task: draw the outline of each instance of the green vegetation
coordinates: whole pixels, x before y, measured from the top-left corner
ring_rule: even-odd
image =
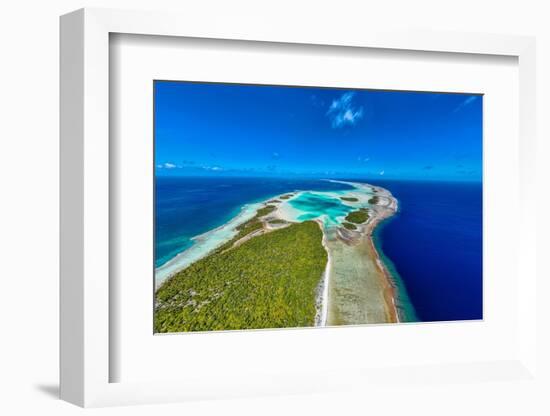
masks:
[[[260,208],[257,212],[256,217],[262,217],[267,215],[276,210],[276,206],[272,205],[267,205],[267,206]]]
[[[343,225],[346,229],[351,230],[355,230],[357,229],[356,225],[353,224],[348,222],[344,222]]]
[[[231,240],[227,243],[222,246],[225,250],[227,244],[231,243],[231,245],[236,241],[240,239],[253,232],[263,228],[263,224],[256,216],[254,218],[236,227],[236,229],[238,232],[236,236]]]
[[[374,196],[369,199],[368,203],[374,205],[378,204],[379,200],[379,197],[378,196]]]
[[[352,212],[348,214],[345,218],[346,221],[357,224],[361,224],[368,220],[369,217],[368,210],[364,209],[360,209],[362,210]]]
[[[280,219],[274,219],[269,221],[270,224],[275,224],[275,225],[279,224],[283,224],[287,223],[287,221]]]
[[[359,201],[358,198],[352,197],[340,197],[341,200],[348,202],[357,202]]]
[[[251,219],[241,224],[235,228],[238,233],[232,239],[216,249],[216,252],[220,252],[232,247],[235,242],[248,235],[254,232],[263,228],[263,224],[260,218],[269,214],[277,208],[273,205],[268,205],[259,209],[258,208],[256,215]]]
[[[268,203],[279,203],[282,201],[275,199],[271,200],[269,200]]]
[[[154,323],[155,332],[167,332],[297,327],[314,325],[316,310],[316,289],[327,262],[327,255],[322,243],[322,232],[315,222],[305,221],[251,239],[236,247],[223,251],[218,250],[171,277],[157,290]]]
[[[286,200],[291,198],[295,195],[291,194],[285,194],[287,195],[280,196],[279,199]]]

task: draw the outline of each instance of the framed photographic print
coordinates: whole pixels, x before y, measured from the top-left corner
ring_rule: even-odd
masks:
[[[376,28],[334,31],[315,23],[306,34],[297,24],[282,28],[276,23],[242,17],[237,23],[215,17],[207,25],[190,15],[85,9],[61,18],[61,398],[84,407],[354,389],[376,391],[389,384],[397,390],[437,380],[451,383],[530,379],[534,371],[536,287],[534,219],[526,214],[533,192],[534,42],[531,38],[458,33],[390,32]]]

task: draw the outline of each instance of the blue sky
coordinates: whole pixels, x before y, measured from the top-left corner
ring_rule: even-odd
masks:
[[[309,176],[323,178],[353,178],[357,177],[387,179],[461,180],[480,181],[482,173],[482,97],[476,95],[320,88],[241,85],[155,81],[155,165],[157,175]]]

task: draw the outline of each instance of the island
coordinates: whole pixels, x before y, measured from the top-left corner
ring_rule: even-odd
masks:
[[[373,238],[373,232],[380,223],[393,215],[397,209],[397,200],[386,189],[365,183],[345,182],[353,189],[326,192],[301,190],[271,197],[264,202],[245,206],[240,214],[230,222],[197,238],[197,245],[156,270],[154,332],[175,332],[343,325],[398,322],[408,319],[399,305],[398,275],[392,274],[385,263]]]

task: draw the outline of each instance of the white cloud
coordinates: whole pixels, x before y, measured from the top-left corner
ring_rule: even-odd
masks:
[[[469,96],[458,105],[453,111],[453,113],[455,113],[472,103],[477,99],[477,96]]]
[[[380,176],[383,176],[385,173],[385,171],[383,170],[379,172]]]
[[[333,100],[327,112],[327,115],[331,121],[332,128],[340,128],[346,125],[355,125],[357,121],[363,117],[363,107],[355,107],[352,101],[355,94],[354,92],[348,92],[343,94],[340,98]]]
[[[201,166],[202,169],[210,171],[222,171],[223,169],[222,167],[218,166]]]
[[[173,169],[177,167],[175,164],[169,162],[165,162],[165,163],[157,165],[157,168],[162,169]]]
[[[159,169],[188,169],[197,170],[216,171],[221,171],[226,170],[222,167],[217,165],[209,166],[211,165],[196,165],[195,167],[195,162],[190,163],[178,164],[173,163],[169,162],[158,164],[155,166]]]

